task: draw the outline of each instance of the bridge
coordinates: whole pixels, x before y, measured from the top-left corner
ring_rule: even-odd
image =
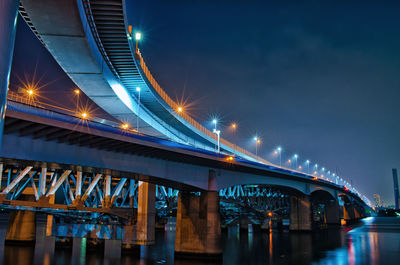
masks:
[[[175,249],[176,255],[200,255],[220,257],[222,252],[219,241],[222,226],[237,223],[243,227],[250,223],[270,228],[288,219],[290,230],[310,230],[328,225],[338,225],[364,217],[368,208],[362,196],[353,189],[300,171],[278,166],[220,137],[218,130],[210,131],[195,120],[167,95],[151,74],[135,41],[135,31],[127,22],[125,0],[24,0],[19,1],[5,0],[0,5],[0,24],[6,26],[0,32],[1,39],[0,50],[4,60],[0,63],[2,104],[0,166],[0,207],[11,212],[6,241],[11,242],[29,242],[35,239],[35,212],[48,213],[47,235],[61,238],[84,237],[100,240],[119,239],[123,248],[134,249],[139,245],[154,245],[154,228],[162,223],[161,218],[176,211],[176,230]],[[85,94],[115,119],[111,121],[59,108],[8,90],[9,76],[17,18],[23,18],[65,72]]]

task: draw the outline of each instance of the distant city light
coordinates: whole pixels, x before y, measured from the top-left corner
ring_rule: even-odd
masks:
[[[232,123],[232,125],[231,125],[233,129],[236,129],[237,125],[236,123]]]

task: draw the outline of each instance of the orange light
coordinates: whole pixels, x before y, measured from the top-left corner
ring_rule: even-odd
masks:
[[[274,153],[276,155],[279,153],[275,150]]]
[[[35,92],[31,89],[28,89],[27,92],[29,96],[32,96],[34,93]]]
[[[126,123],[121,125],[122,129],[128,129],[129,128],[129,124]]]
[[[75,94],[79,95],[80,94],[80,90],[79,89],[75,89],[74,92]]]
[[[180,114],[183,110],[183,109],[180,105],[177,109],[177,110]]]
[[[289,158],[288,163],[291,163],[291,159],[290,160]]]
[[[257,143],[257,144],[261,144],[259,143],[261,142],[258,138]]]
[[[272,212],[268,212],[268,216],[271,217],[272,217],[273,213],[272,215]]]
[[[297,168],[302,169],[302,166],[301,165]]]
[[[229,156],[225,159],[228,161],[233,161],[234,159],[234,157],[233,156]]]
[[[233,129],[236,129],[237,125],[238,124],[234,123],[231,125]]]
[[[86,119],[88,116],[89,115],[85,112],[84,112],[81,114],[82,118]]]
[[[318,178],[317,177],[313,177],[312,180],[318,180]]]

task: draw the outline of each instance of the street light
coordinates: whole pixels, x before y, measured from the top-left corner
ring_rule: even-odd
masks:
[[[220,130],[218,130],[214,129],[213,132],[214,133],[217,135],[217,152],[220,153]]]
[[[236,134],[237,124],[236,123],[232,123],[231,128],[232,126],[233,131],[234,141],[234,149],[236,149]]]
[[[183,109],[180,105],[177,109],[178,113],[180,113],[184,110]]]
[[[136,125],[137,129],[136,128],[137,132],[138,134],[139,132],[139,124],[140,108],[140,102],[141,98],[140,95],[141,89],[140,87],[136,87],[136,91],[138,92],[138,105],[137,120],[137,125],[136,123],[137,127]]]
[[[141,32],[136,32],[135,34],[136,46],[135,53],[138,53],[138,43],[140,39],[141,41],[142,36]]]
[[[256,157],[258,154],[258,146],[261,142],[261,141],[258,136],[256,136],[253,138],[256,144]]]
[[[295,166],[295,168],[297,168],[297,164],[298,156],[297,154],[294,154]]]
[[[220,151],[220,130],[217,130],[217,124],[218,122],[216,118],[215,117],[212,121],[212,122],[214,125],[213,134],[214,132],[217,136],[217,148],[219,154]]]
[[[310,174],[310,168],[309,170],[310,161],[308,160],[306,160],[307,169],[307,173]]]
[[[282,161],[281,157],[282,149],[281,147],[277,147],[277,152],[278,150],[279,156],[280,166],[282,166]]]

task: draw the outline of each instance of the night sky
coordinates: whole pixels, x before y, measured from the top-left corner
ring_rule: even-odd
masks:
[[[233,121],[238,123],[238,143],[243,147],[255,152],[254,135],[258,134],[262,140],[259,154],[272,162],[278,163],[277,157],[273,157],[273,151],[278,145],[283,148],[282,160],[286,161],[296,152],[299,156],[299,164],[308,159],[348,180],[372,201],[374,193],[380,193],[385,204],[393,204],[393,190],[391,170],[394,166],[400,169],[400,120],[399,116],[400,88],[400,3],[388,0],[385,4],[365,1],[337,1],[330,3],[323,1],[308,1],[302,4],[277,1],[147,1],[129,1],[129,23],[142,31],[144,38],[140,44],[140,48],[149,68],[160,84],[172,98],[190,103],[186,110],[202,124],[211,129],[210,121],[215,114],[221,120],[222,137],[232,140],[234,134],[227,128]],[[67,106],[75,101],[71,93],[74,85],[57,65],[47,51],[23,23],[19,20],[10,88],[15,89],[19,86],[18,78],[31,80],[35,69],[41,85],[46,85],[41,90],[41,96]]]

